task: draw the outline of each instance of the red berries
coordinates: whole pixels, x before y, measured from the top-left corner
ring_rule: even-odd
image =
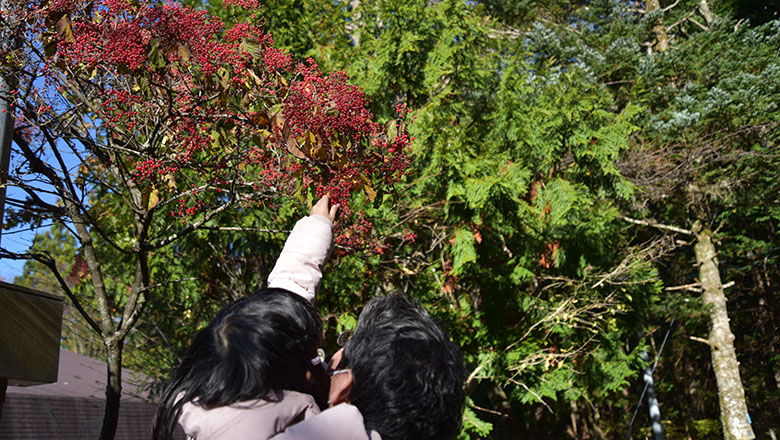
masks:
[[[38,136],[36,117],[70,106],[94,127],[99,151],[91,152],[103,162],[128,171],[132,180],[145,195],[144,209],[162,209],[181,222],[232,199],[251,207],[268,206],[276,198],[307,191],[331,195],[333,201],[343,205],[338,242],[350,248],[373,248],[373,225],[362,212],[352,216],[346,203],[359,190],[372,197],[400,180],[409,167],[408,149],[411,139],[404,130],[387,134],[368,109],[362,88],[350,84],[346,72],[323,73],[312,59],[297,64],[291,55],[274,46],[272,37],[261,28],[262,18],[255,16],[247,22],[226,24],[210,13],[169,2],[102,0],[92,8],[87,0],[55,0],[36,10],[18,10],[27,16],[32,29],[51,39],[56,50],[28,63],[46,83],[26,98],[33,104],[19,107],[37,109],[36,115],[21,112],[19,124],[31,127],[30,139]],[[260,7],[257,0],[225,0],[225,4],[255,11]],[[402,103],[397,106],[399,127],[409,112]],[[71,95],[73,83],[78,83],[81,95]],[[67,17],[56,25],[47,16]]]

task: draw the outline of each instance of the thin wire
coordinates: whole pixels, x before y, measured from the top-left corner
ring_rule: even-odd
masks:
[[[2,232],[3,237],[5,237],[12,234],[16,234],[32,232],[38,233],[39,232],[47,232],[42,230],[43,229],[48,228],[56,224],[54,221],[53,223],[37,226],[34,228],[20,228],[12,230],[7,230]]]
[[[628,440],[631,438],[633,431],[633,426],[635,422],[637,415],[649,385],[650,383],[646,382],[638,403],[633,414],[628,430],[624,439]],[[658,363],[668,338],[673,325],[675,321],[674,317],[669,325],[658,353],[651,372],[651,376],[655,371]]]

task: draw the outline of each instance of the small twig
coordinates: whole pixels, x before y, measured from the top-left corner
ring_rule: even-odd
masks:
[[[706,339],[700,337],[694,336],[688,336],[689,339],[693,341],[700,342],[711,346],[712,345],[710,341]]]
[[[550,413],[550,414],[554,414],[554,412],[550,406],[535,392],[528,387],[528,386],[521,382],[517,381],[513,379],[509,379],[511,382],[522,387],[530,393],[535,397],[547,408]]]
[[[524,34],[522,31],[514,29],[503,30],[499,29],[489,29],[486,33],[487,37],[493,39],[497,39],[503,37],[507,37],[511,39],[517,39],[521,38]]]
[[[278,233],[290,233],[290,230],[282,229],[268,229],[264,228],[242,227],[201,227],[200,229],[204,230],[221,231],[236,231],[255,232]]]
[[[241,201],[236,199],[231,199],[211,210],[204,213],[202,218],[189,224],[189,225],[172,234],[165,238],[159,239],[155,242],[145,244],[144,250],[154,250],[165,246],[192,232],[201,228],[210,220],[233,205]]]
[[[662,9],[663,12],[665,12],[671,9],[677,5],[680,1],[681,0],[676,0],[673,4],[667,7],[663,8]]]
[[[604,85],[610,85],[625,84],[629,84],[634,83],[634,82],[633,78],[632,80],[618,80],[606,82],[605,81]]]
[[[682,23],[695,12],[691,11],[685,16],[679,19],[675,22],[672,24],[666,27],[666,31],[668,32],[672,30],[675,27]]]
[[[639,225],[648,226],[663,230],[666,230],[687,235],[694,235],[693,232],[687,229],[681,228],[675,226],[667,225],[651,221],[640,220],[625,216],[617,216],[627,222]]]
[[[184,282],[197,280],[197,278],[195,277],[190,277],[188,278],[184,278],[172,280],[170,280],[166,282],[158,283],[150,286],[144,287],[141,291],[143,292],[150,291],[155,288],[165,286],[163,285],[174,284]]]
[[[508,415],[504,413],[497,411],[481,407],[476,405],[472,403],[470,406],[471,408],[488,413],[501,416],[504,417],[508,417]]]
[[[466,385],[464,386],[468,387],[470,383],[474,380],[479,372],[485,367],[487,363],[489,363],[490,359],[488,359],[475,368],[469,376],[466,381]]]
[[[627,257],[623,259],[611,273],[601,276],[599,281],[594,284],[590,289],[594,289],[606,283],[615,285],[620,284],[636,284],[636,282],[616,282],[612,280],[643,261],[652,261],[663,255],[667,250],[669,241],[667,237],[663,237],[641,245],[638,251],[629,253]],[[674,249],[674,245],[669,248]]]
[[[699,282],[695,283],[671,287],[667,287],[663,290],[668,291],[686,290],[696,292],[701,292],[701,288]]]
[[[702,29],[706,31],[709,31],[709,27],[704,25],[700,23],[692,17],[688,17],[688,20],[692,22],[698,26]]]

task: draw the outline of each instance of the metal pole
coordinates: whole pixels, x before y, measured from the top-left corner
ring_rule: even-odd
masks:
[[[0,72],[0,239],[5,225],[4,220],[4,211],[8,171],[10,158],[11,145],[14,127],[11,91],[16,89],[17,81],[13,74],[5,76],[6,72]],[[13,26],[9,25],[12,21],[11,14],[11,0],[0,0],[0,9],[4,16],[0,22],[0,53],[7,54],[18,47],[18,39]],[[7,378],[0,378],[0,418],[2,417],[3,409],[8,383]]]
[[[16,89],[17,83],[15,76],[10,73],[6,78],[7,72],[0,72],[0,238],[4,227],[4,210],[9,163],[14,127],[11,91]],[[11,19],[11,0],[0,0],[0,10],[4,11],[4,17],[0,23],[0,53],[6,54],[18,48],[18,39]]]
[[[660,410],[655,393],[654,384],[652,376],[657,366],[676,319],[672,319],[662,342],[655,361],[652,366],[648,365],[644,371],[643,378],[645,385],[635,409],[627,431],[624,440],[630,440],[632,437],[634,424],[640,407],[646,395],[648,395],[648,403],[654,440],[663,440],[665,439],[661,423]],[[649,355],[644,351],[639,354],[644,361],[649,362]],[[642,337],[641,333],[637,335],[639,341]]]
[[[8,171],[10,159],[11,146],[14,128],[13,114],[9,93],[10,87],[7,81],[0,74],[0,239],[2,236],[2,231],[4,228],[4,210],[6,191]]]

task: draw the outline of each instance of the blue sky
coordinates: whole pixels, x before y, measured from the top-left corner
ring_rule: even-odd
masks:
[[[27,228],[18,228],[11,230],[3,231],[0,240],[0,245],[6,249],[13,252],[25,252],[32,244],[36,231]],[[0,259],[0,275],[6,282],[12,282],[15,276],[21,275],[25,261],[21,260]],[[18,199],[24,199],[24,192],[12,186],[7,189],[7,197]],[[36,230],[39,231],[44,231],[48,229],[47,227]]]
[[[31,230],[29,227],[25,227],[2,231],[2,235],[0,238],[0,245],[8,251],[22,253],[29,249],[37,232],[43,232],[47,230],[51,222],[45,222],[43,227]],[[23,260],[0,259],[0,275],[7,282],[12,282],[15,277],[22,274],[25,261]],[[80,163],[74,154],[68,152],[67,146],[62,149],[62,156],[68,167],[72,170],[77,168]],[[6,198],[21,200],[26,200],[26,193],[20,189],[10,185],[7,189]],[[47,192],[40,192],[39,195],[43,200],[53,204],[57,202],[57,197]],[[9,169],[20,166],[12,149]],[[5,204],[5,211],[8,212],[8,204]]]
[[[45,222],[43,227],[32,230],[28,227],[19,228],[3,231],[0,240],[0,246],[12,252],[23,253],[29,249],[37,232],[43,232],[48,230],[48,225],[52,222]],[[22,274],[25,260],[0,259],[0,277],[8,282],[12,282],[15,277]],[[48,87],[42,78],[37,78],[33,85],[49,91],[48,102],[55,106],[56,110],[63,111],[67,110],[67,104],[59,99],[59,93]],[[63,159],[67,167],[72,171],[77,169],[81,162],[66,144],[62,141],[60,151]],[[7,199],[25,200],[27,196],[25,192],[13,186],[8,186],[6,195]],[[57,204],[57,197],[50,193],[56,192],[49,187],[49,191],[38,192],[38,196],[47,203]],[[9,171],[22,167],[26,168],[12,149],[9,164]],[[45,189],[45,184],[36,181],[33,176],[27,176],[28,184]],[[54,160],[44,153],[43,159],[53,164],[55,169],[59,168]],[[5,211],[7,212],[9,206],[6,202]]]

